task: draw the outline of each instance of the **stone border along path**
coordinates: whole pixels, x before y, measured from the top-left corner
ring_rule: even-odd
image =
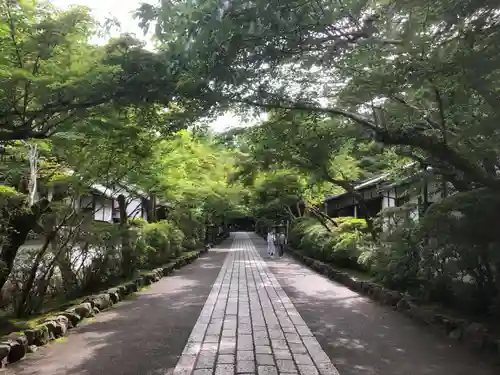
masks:
[[[218,375],[249,374],[269,375],[286,374],[315,375],[338,375],[339,373],[323,350],[262,258],[246,233],[237,233],[228,254],[179,360],[174,371],[174,375]]]

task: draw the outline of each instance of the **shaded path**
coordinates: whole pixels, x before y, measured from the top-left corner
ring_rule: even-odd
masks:
[[[230,239],[217,249],[213,249],[206,255],[177,271],[171,276],[151,285],[149,289],[107,311],[97,314],[95,322],[73,329],[65,342],[54,343],[40,349],[32,355],[8,368],[8,373],[18,375],[159,375],[172,373],[174,368],[222,265],[231,243]]]
[[[9,368],[7,373],[18,375],[167,375],[231,375],[235,372],[249,374],[258,371],[260,375],[288,374],[313,375],[334,375],[336,367],[341,375],[491,375],[500,373],[489,367],[460,345],[433,333],[400,314],[377,304],[317,274],[290,258],[274,260],[267,257],[265,242],[255,234],[236,233],[218,249],[214,249],[194,263],[152,285],[150,289],[108,311],[97,315],[96,322],[73,330],[66,342],[52,344]]]
[[[334,364],[342,375],[488,375],[499,374],[500,370],[492,368],[462,345],[431,331],[429,327],[422,326],[403,315],[384,306],[379,305],[355,292],[312,271],[290,257],[277,260],[267,259],[269,267]],[[255,235],[252,240],[263,256],[267,251],[265,241]]]
[[[337,371],[259,254],[250,239],[255,234],[237,233],[231,251],[222,268],[173,374],[176,375],[227,375],[244,374],[275,375],[280,374],[323,375],[338,375]]]

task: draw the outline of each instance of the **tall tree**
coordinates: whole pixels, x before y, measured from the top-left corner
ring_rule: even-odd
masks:
[[[373,227],[373,221],[363,196],[354,187],[365,174],[356,156],[361,152],[360,142],[356,142],[356,129],[345,122],[334,125],[330,123],[338,120],[319,114],[296,111],[281,110],[272,112],[268,121],[253,129],[249,138],[250,162],[255,164],[262,170],[290,168],[307,177],[316,185],[331,184],[330,192],[348,192],[358,203],[360,210],[360,215],[366,219],[372,233],[376,238],[376,233]],[[379,156],[379,160],[385,159],[386,168],[397,162],[389,151],[382,151]]]
[[[204,80],[210,81],[221,102],[246,104],[267,108],[301,109],[345,118],[359,125],[374,139],[386,144],[399,146],[416,159],[432,165],[459,189],[469,189],[475,186],[489,186],[498,190],[498,132],[494,125],[498,122],[497,99],[499,73],[500,18],[497,5],[491,1],[480,0],[464,2],[459,0],[417,1],[396,0],[386,1],[349,0],[340,2],[331,0],[282,2],[277,0],[221,2],[207,0],[199,2],[163,2],[159,8],[143,5],[141,13],[144,20],[153,19],[158,21],[157,34],[170,49],[183,47],[185,55],[193,57],[193,66]]]
[[[145,50],[142,42],[128,35],[123,35],[102,47],[90,44],[88,39],[99,30],[99,26],[91,16],[88,9],[83,7],[73,7],[64,12],[43,1],[7,1],[0,3],[0,48],[2,52],[0,59],[0,141],[35,138],[45,138],[84,119],[100,117],[104,106],[124,107],[131,104],[160,103],[165,106],[175,102],[191,109],[189,116],[199,113],[204,113],[205,109],[194,93],[203,95],[201,86],[192,85],[183,71],[182,62],[172,56],[168,58]],[[186,113],[177,112],[180,117],[185,117]],[[171,106],[170,112],[176,112]]]

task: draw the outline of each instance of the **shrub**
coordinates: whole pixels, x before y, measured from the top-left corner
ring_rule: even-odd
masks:
[[[382,213],[382,217],[391,216],[391,223],[381,237],[381,244],[370,253],[362,256],[362,261],[369,265],[376,278],[390,288],[408,292],[424,301],[438,302],[446,306],[464,310],[468,313],[481,313],[488,312],[499,313],[500,257],[500,233],[492,228],[496,228],[500,223],[498,212],[500,208],[500,195],[486,189],[479,189],[456,194],[431,205],[424,216],[417,222],[410,219],[405,207],[395,209]]]
[[[148,263],[153,265],[163,263],[179,255],[182,251],[182,245],[184,238],[183,232],[173,223],[167,220],[163,220],[155,223],[151,223],[147,224],[142,227],[142,234],[146,248]]]
[[[394,224],[389,227],[380,237],[380,243],[370,249],[371,251],[364,253],[361,257],[360,261],[366,265],[371,271],[374,276],[375,280],[380,282],[392,289],[403,291],[411,290],[417,292],[420,287],[420,273],[421,243],[417,235],[417,223],[407,218],[406,213],[402,212],[402,216],[407,219],[392,221]],[[388,214],[394,219],[394,211]]]
[[[204,222],[200,216],[199,212],[185,211],[179,210],[178,212],[174,212],[171,216],[170,220],[181,230],[184,235],[182,246],[189,250],[193,250],[199,247],[203,244],[205,236],[206,228]]]
[[[91,223],[87,229],[78,234],[83,245],[77,247],[84,257],[89,257],[91,261],[83,265],[83,275],[82,290],[93,290],[104,284],[110,280],[121,276],[121,252],[119,251],[120,243],[120,228],[114,224],[96,221]],[[68,244],[68,252],[72,250],[72,244]]]
[[[314,258],[323,261],[335,264],[342,267],[363,268],[359,260],[360,255],[366,251],[371,246],[370,237],[367,231],[366,220],[348,217],[334,219],[338,226],[331,226],[330,231],[323,225],[313,218],[300,218],[294,224],[289,235],[289,242],[291,246],[301,249],[305,253]]]
[[[129,218],[128,221],[129,226],[133,228],[141,228],[149,223],[146,220],[142,218]]]
[[[418,235],[425,244],[422,255],[424,262],[422,266],[425,278],[432,282],[432,286],[439,281],[440,289],[446,292],[449,300],[456,307],[467,307],[471,313],[491,311],[498,315],[498,299],[500,283],[500,232],[496,229],[500,224],[498,213],[500,209],[500,193],[483,188],[456,194],[432,205],[419,223]],[[436,292],[429,297],[436,298]],[[442,294],[437,297],[443,298]]]

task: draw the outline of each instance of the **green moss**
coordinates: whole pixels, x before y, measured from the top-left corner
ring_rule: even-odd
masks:
[[[68,341],[68,338],[64,336],[62,337],[60,337],[52,341],[52,343],[64,343]]]
[[[15,189],[12,187],[5,185],[0,185],[0,198],[17,198],[21,199],[25,197],[25,195],[19,192]]]

